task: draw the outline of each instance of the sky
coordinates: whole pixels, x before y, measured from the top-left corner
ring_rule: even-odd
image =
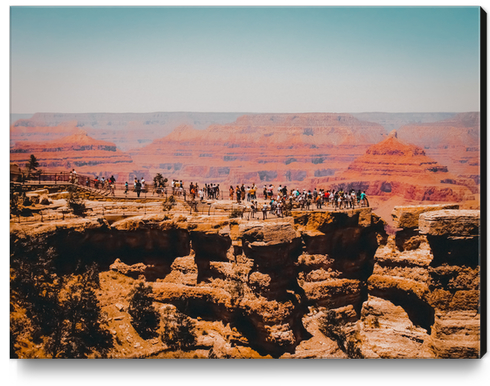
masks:
[[[10,113],[58,112],[62,113],[183,111],[222,112],[459,112],[480,110],[479,25],[480,11],[478,7],[214,7],[10,7]]]

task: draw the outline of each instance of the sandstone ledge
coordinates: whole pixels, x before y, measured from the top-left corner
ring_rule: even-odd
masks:
[[[459,204],[440,204],[438,205],[433,205],[401,206],[395,206],[392,212],[392,216],[395,224],[395,227],[400,228],[419,228],[419,216],[423,213],[433,211],[437,211],[445,209],[459,209]]]
[[[480,210],[440,210],[432,212],[421,214],[419,222],[420,233],[435,236],[452,236],[460,237],[479,236],[480,217]]]

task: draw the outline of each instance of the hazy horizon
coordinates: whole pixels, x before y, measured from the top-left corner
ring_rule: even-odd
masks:
[[[75,115],[106,114],[110,115],[113,114],[138,114],[142,115],[147,114],[157,114],[161,113],[166,114],[210,114],[208,115],[217,114],[241,114],[245,115],[268,114],[345,114],[349,114],[354,116],[359,115],[373,114],[394,115],[420,115],[427,114],[425,115],[449,114],[453,115],[476,112],[480,114],[480,110],[474,111],[432,111],[422,112],[418,111],[404,112],[365,111],[357,112],[320,112],[320,111],[304,113],[298,112],[256,112],[234,111],[230,112],[212,111],[159,111],[137,112],[73,112],[65,113],[53,112],[19,113],[9,113],[11,123],[12,123],[20,119],[31,119],[36,114],[52,114]]]
[[[341,113],[378,112],[392,113],[455,112],[480,111],[480,7],[188,7],[17,7],[10,7],[10,70],[11,114],[32,114],[36,112],[73,113],[219,112],[284,113],[335,112]]]

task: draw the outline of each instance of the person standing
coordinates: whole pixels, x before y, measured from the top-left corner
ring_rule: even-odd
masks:
[[[237,199],[237,200],[238,205],[241,201],[241,191],[239,185],[237,185],[235,190]]]
[[[138,198],[140,197],[141,189],[142,185],[140,181],[138,180],[137,179],[136,186],[136,193]]]
[[[360,195],[360,202],[361,206],[368,206],[367,203],[366,194],[364,190]]]
[[[267,213],[268,207],[266,203],[264,203],[262,207],[263,219],[263,220],[267,219]]]

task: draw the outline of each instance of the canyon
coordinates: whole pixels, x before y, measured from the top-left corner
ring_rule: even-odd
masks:
[[[97,295],[115,344],[108,354],[113,358],[156,358],[160,357],[229,358],[475,358],[480,357],[480,252],[479,245],[480,213],[476,210],[461,210],[457,204],[396,207],[392,214],[397,231],[389,236],[384,230],[385,222],[369,208],[340,211],[293,211],[290,217],[261,220],[249,218],[232,218],[224,213],[211,216],[184,213],[178,210],[137,215],[109,222],[95,204],[89,217],[21,224],[11,220],[10,229],[13,255],[22,253],[23,240],[30,237],[42,239],[55,253],[54,265],[58,274],[71,274],[81,266],[94,262],[99,266],[100,288]],[[192,319],[196,326],[196,344],[191,349],[176,352],[158,340],[141,338],[132,326],[128,310],[131,289],[140,281],[152,286],[153,305],[163,317],[170,310],[177,310]],[[26,343],[17,347],[19,357],[27,357],[33,348]]]
[[[23,165],[30,154],[35,154],[45,171],[61,171],[76,166],[78,173],[109,177],[114,174],[118,182],[131,181],[136,177],[151,181],[158,172],[168,179],[183,180],[186,185],[191,182],[220,184],[222,191],[237,184],[258,185],[260,194],[263,185],[271,184],[303,189],[343,187],[367,190],[372,208],[393,227],[389,214],[394,206],[438,202],[459,202],[469,209],[479,208],[480,174],[480,113],[414,113],[406,114],[370,113],[348,114],[320,113],[297,114],[171,113],[126,114],[56,114],[38,113],[29,118],[16,120],[11,127],[11,162]],[[87,150],[75,149],[72,144],[74,136],[80,135],[83,127],[83,140],[102,141],[106,143],[102,148]],[[386,128],[396,128],[396,138],[391,140]],[[411,145],[418,148],[415,155]],[[115,146],[117,151],[106,150]],[[421,164],[434,165],[426,168]]]
[[[223,184],[263,184],[269,182],[307,186],[311,186],[315,178],[332,175],[364,152],[368,144],[379,142],[385,135],[382,125],[360,121],[348,114],[258,114],[239,117],[234,123],[227,125],[212,125],[204,130],[197,130],[188,125],[180,126],[167,136],[139,149],[129,151],[135,162],[147,168],[151,174],[163,170],[169,177],[202,183],[212,181]]]

